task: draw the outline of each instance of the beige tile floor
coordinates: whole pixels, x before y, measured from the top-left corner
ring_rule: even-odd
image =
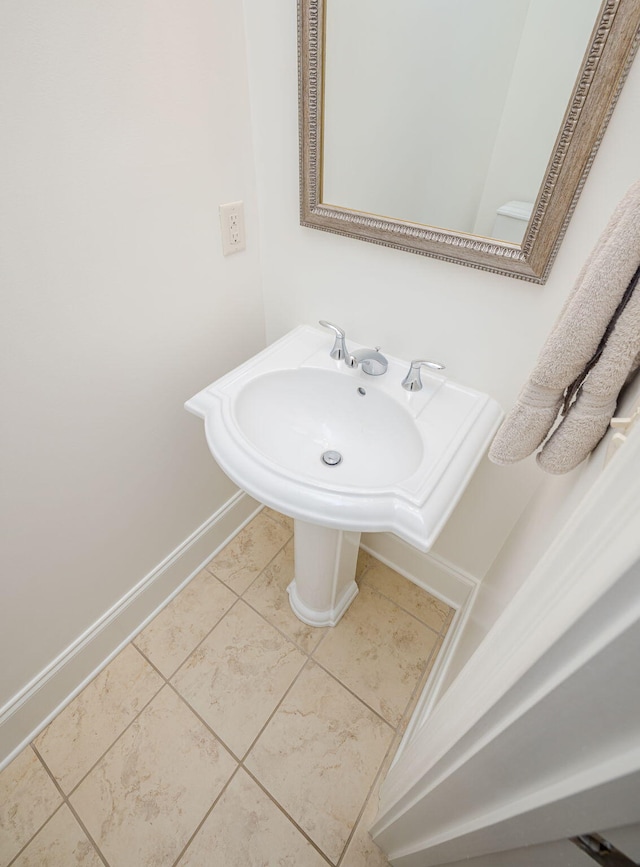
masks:
[[[383,867],[388,863],[366,832],[376,814],[378,788],[452,618],[454,611],[362,551],[358,563],[359,594],[336,629],[305,627],[290,611],[285,590],[293,571],[292,521],[266,508],[112,661],[0,775],[0,867],[95,867],[255,867],[272,864],[287,867]]]

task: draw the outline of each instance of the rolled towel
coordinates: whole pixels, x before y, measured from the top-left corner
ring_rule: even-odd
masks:
[[[640,181],[633,185],[619,204],[582,269],[542,350],[529,379],[496,435],[489,452],[489,458],[496,464],[512,464],[533,453],[549,435],[563,406],[565,392],[583,373],[596,352],[640,263]],[[563,472],[567,470],[551,469],[553,462],[550,452],[548,462],[542,461],[539,465],[551,472]],[[601,407],[601,418],[608,411]],[[568,425],[565,429],[567,435],[573,426]],[[630,371],[627,366],[623,381]],[[586,439],[592,442],[595,433]]]

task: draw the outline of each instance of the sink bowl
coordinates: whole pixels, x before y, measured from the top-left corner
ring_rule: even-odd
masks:
[[[240,487],[260,501],[302,522],[343,531],[363,532],[391,531],[424,552],[430,549],[482,457],[502,417],[500,406],[488,396],[460,385],[439,374],[423,371],[423,390],[408,393],[400,386],[410,362],[390,357],[387,373],[374,377],[330,358],[331,335],[308,326],[300,326],[190,399],[184,406],[204,420],[207,441],[213,456],[225,472]],[[326,464],[322,458],[327,453],[338,453],[339,463]],[[361,348],[351,340],[350,351]]]
[[[351,378],[335,371],[301,367],[293,370],[281,370],[263,374],[253,379],[239,392],[235,408],[236,423],[249,443],[292,480],[304,478],[319,484],[362,489],[391,485],[411,475],[419,466],[424,453],[423,442],[413,418],[405,408],[376,388],[358,384]],[[337,463],[327,464],[321,458],[328,452],[334,453]]]

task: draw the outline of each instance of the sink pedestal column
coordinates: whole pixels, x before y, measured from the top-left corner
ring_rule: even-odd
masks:
[[[287,589],[292,610],[301,621],[312,626],[335,626],[338,622],[358,592],[355,575],[361,533],[357,532],[336,530],[298,520],[294,520],[294,558],[295,562],[294,579]]]

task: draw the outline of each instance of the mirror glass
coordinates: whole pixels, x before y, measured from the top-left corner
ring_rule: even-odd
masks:
[[[600,12],[601,0],[325,0],[322,139],[320,201],[327,205],[443,229],[521,244],[547,171],[547,167]]]

